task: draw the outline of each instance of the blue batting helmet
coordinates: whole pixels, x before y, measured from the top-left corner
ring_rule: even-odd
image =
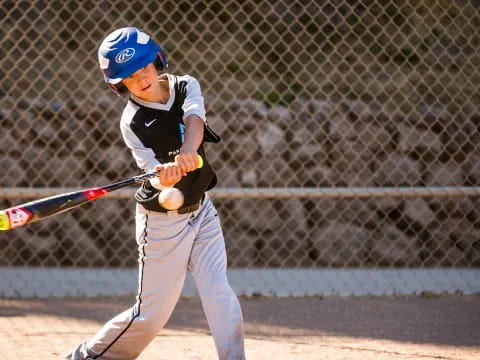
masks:
[[[124,95],[116,86],[124,79],[140,69],[157,60],[161,61],[161,66],[164,70],[168,67],[166,57],[159,45],[154,42],[149,35],[134,27],[126,27],[117,30],[108,35],[102,42],[98,51],[98,56],[100,67],[103,72],[105,81],[120,95]]]

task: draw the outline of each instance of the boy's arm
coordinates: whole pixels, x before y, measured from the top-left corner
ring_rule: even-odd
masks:
[[[199,82],[194,78],[187,75],[184,78],[187,83],[185,100],[182,106],[184,112],[183,121],[185,125],[184,142],[180,149],[180,153],[175,157],[175,161],[180,165],[183,175],[190,171],[195,171],[198,167],[198,160],[197,151],[203,141],[206,121],[204,100]]]
[[[175,161],[180,167],[185,176],[187,172],[196,170],[198,167],[198,160],[197,151],[203,140],[205,123],[203,119],[196,115],[193,114],[188,116],[184,119],[185,127],[184,142],[180,149],[180,153],[175,157]]]

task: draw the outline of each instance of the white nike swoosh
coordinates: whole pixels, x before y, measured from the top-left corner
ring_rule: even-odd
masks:
[[[154,119],[149,122],[145,122],[145,126],[149,127],[149,126],[153,124],[157,119]]]

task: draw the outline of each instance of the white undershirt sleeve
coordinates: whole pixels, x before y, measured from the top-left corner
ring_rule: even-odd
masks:
[[[185,78],[187,82],[187,93],[186,98],[182,106],[183,112],[184,110],[183,120],[187,117],[193,114],[197,115],[204,121],[206,121],[205,108],[204,103],[204,99],[201,92],[201,88],[199,83],[196,79],[192,77],[187,75]]]

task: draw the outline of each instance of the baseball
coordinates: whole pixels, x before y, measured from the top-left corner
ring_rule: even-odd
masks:
[[[183,193],[179,189],[175,188],[169,188],[161,191],[158,197],[159,204],[164,208],[168,210],[177,210],[183,205],[184,199]]]

